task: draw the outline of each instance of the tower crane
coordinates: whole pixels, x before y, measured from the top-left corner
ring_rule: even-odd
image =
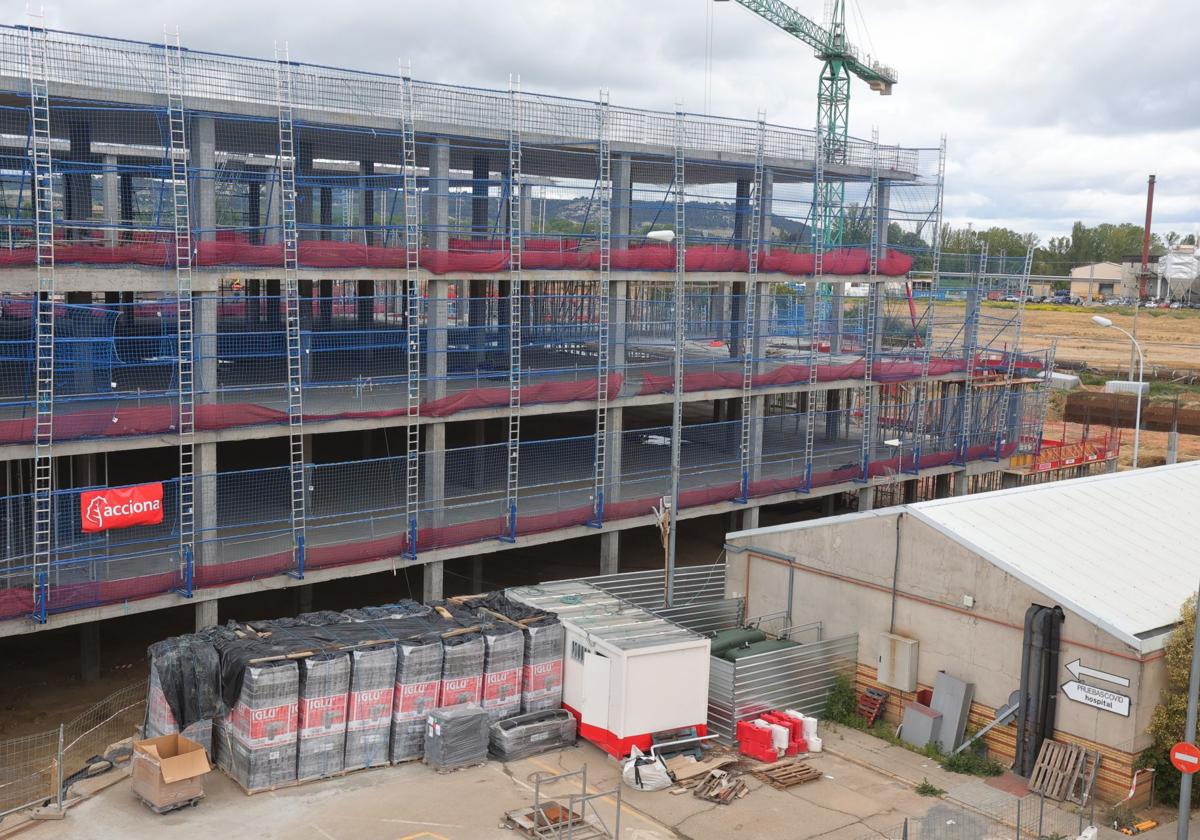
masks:
[[[890,95],[898,79],[895,69],[862,56],[857,48],[846,41],[845,0],[825,0],[825,26],[821,26],[781,0],[735,0],[739,4],[812,47],[816,57],[823,62],[818,87],[817,131],[823,134],[825,163],[845,165],[847,156],[848,125],[851,75],[866,81],[871,89],[883,95]],[[837,179],[826,179],[820,187],[820,195],[814,195],[815,209],[824,214],[824,229],[830,245],[841,245],[843,229],[844,183]]]

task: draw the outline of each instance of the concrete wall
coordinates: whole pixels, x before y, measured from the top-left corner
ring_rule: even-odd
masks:
[[[1012,576],[911,515],[892,509],[730,536],[731,545],[753,546],[794,558],[795,567],[777,559],[747,553],[730,555],[727,594],[747,596],[747,615],[755,616],[791,607],[793,625],[820,620],[827,635],[860,632],[860,663],[873,669],[878,663],[879,634],[891,628],[894,602],[894,633],[919,640],[918,682],[931,686],[939,669],[976,685],[976,701],[992,709],[1003,705],[1019,685],[1024,613],[1031,603],[1054,606],[1054,600]],[[1138,752],[1150,743],[1144,731],[1162,686],[1165,670],[1161,657],[1141,657],[1131,647],[1065,608],[1058,684],[1073,679],[1064,666],[1078,657],[1084,665],[1130,678],[1132,707],[1129,719],[1068,700],[1060,691],[1055,724],[1058,731],[1126,753]],[[964,607],[964,595],[974,599],[973,607]],[[794,580],[789,599],[789,573]]]

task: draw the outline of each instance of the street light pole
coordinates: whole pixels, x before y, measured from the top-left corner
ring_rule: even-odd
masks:
[[[1140,423],[1144,377],[1144,356],[1139,342],[1131,333],[1116,325],[1110,319],[1097,315],[1092,317],[1093,322],[1102,327],[1115,329],[1122,333],[1131,340],[1133,348],[1136,350],[1139,362],[1138,375],[1138,386],[1136,395],[1134,447],[1132,459],[1132,469],[1138,468],[1138,463],[1140,436]]]

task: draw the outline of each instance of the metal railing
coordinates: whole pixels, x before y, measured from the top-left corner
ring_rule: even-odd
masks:
[[[42,806],[63,809],[74,776],[105,757],[109,746],[136,734],[144,719],[147,683],[143,680],[118,690],[74,719],[52,730],[0,742],[0,826],[5,816],[31,807]]]
[[[95,88],[97,98],[110,99],[119,96],[137,103],[161,94],[162,45],[86,34],[50,31],[48,42],[48,81],[56,87],[71,86],[75,97],[82,95],[78,88]],[[294,63],[295,109],[379,118],[394,118],[399,76]],[[274,68],[268,60],[189,50],[185,54],[187,84],[182,94],[189,100],[236,102],[255,114],[276,105]],[[416,119],[424,125],[449,125],[506,135],[509,127],[509,99],[506,92],[429,82],[413,82]],[[595,102],[541,94],[522,94],[521,130],[530,134],[551,135],[570,141],[595,138]],[[684,143],[690,151],[755,155],[758,135],[757,122],[750,120],[686,114]],[[610,141],[672,147],[675,136],[674,114],[644,109],[613,107],[610,128]],[[764,138],[766,154],[801,161],[814,159],[814,131],[770,124]],[[0,26],[0,76],[28,78],[24,27]],[[883,148],[883,165],[898,171],[917,172],[919,149]],[[852,137],[847,144],[846,164],[864,167],[871,165],[872,143]]]

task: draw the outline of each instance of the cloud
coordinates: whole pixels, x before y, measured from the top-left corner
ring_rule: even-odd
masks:
[[[1004,223],[1047,236],[1065,234],[1075,218],[1090,223],[1142,220],[1146,174],[1158,173],[1156,229],[1196,230],[1200,222],[1200,78],[1194,70],[1194,9],[1188,0],[1056,0],[860,0],[850,5],[849,38],[897,68],[901,79],[892,97],[879,97],[857,82],[852,87],[851,132],[864,137],[878,124],[883,142],[934,147],[943,131],[949,138],[946,216],[985,226]],[[163,24],[180,25],[185,46],[270,58],[274,40],[288,40],[293,60],[387,72],[409,59],[418,78],[497,88],[519,73],[524,90],[592,99],[606,86],[613,103],[670,110],[681,100],[689,110],[702,110],[705,94],[706,14],[713,13],[711,111],[751,119],[763,108],[771,121],[807,127],[815,122],[818,63],[808,47],[735,4],[703,0],[474,0],[364,0],[332,6],[299,0],[167,0],[145,7],[119,0],[48,1],[47,22],[54,27],[159,42]],[[24,0],[0,0],[7,22],[24,21]],[[818,17],[824,5],[816,0],[788,0],[803,12]]]

